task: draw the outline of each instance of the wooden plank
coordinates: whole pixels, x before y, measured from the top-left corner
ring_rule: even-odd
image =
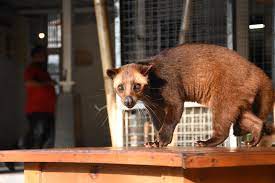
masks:
[[[87,164],[65,163],[44,163],[42,173],[37,174],[34,170],[37,166],[28,167],[32,172],[28,175],[30,179],[26,179],[26,183],[57,183],[61,181],[68,183],[86,183],[95,182],[99,183],[103,182],[136,183],[146,182],[155,183],[171,183],[169,182],[178,183],[227,183],[236,182],[249,183],[253,182],[266,183],[273,183],[275,179],[275,166],[255,166],[233,167],[190,169],[185,170],[180,168],[167,167],[151,166],[120,165],[96,164]]]
[[[24,165],[24,180],[25,178],[24,182],[27,183],[41,183],[41,168],[40,163],[28,163]]]
[[[113,55],[113,50],[110,35],[110,30],[108,21],[108,17],[107,4],[106,0],[94,0],[94,6],[97,24],[98,35],[98,39],[100,50],[102,70],[104,83],[105,93],[107,108],[109,127],[111,135],[112,145],[112,146],[117,147],[121,145],[119,135],[123,135],[118,133],[119,129],[118,128],[116,112],[117,111],[116,100],[116,95],[113,86],[112,80],[108,77],[106,73],[107,69],[111,69],[114,62]]]
[[[186,168],[198,168],[217,167],[230,167],[237,166],[268,165],[274,165],[275,155],[275,153],[269,154],[257,154],[253,153],[249,154],[250,153],[246,154],[235,153],[237,154],[232,154],[228,156],[221,154],[211,154],[207,155],[191,156],[186,157],[183,164],[185,169]]]
[[[161,183],[183,183],[184,181],[184,179],[183,174],[184,170],[179,168],[165,168],[165,172],[164,170],[161,170],[162,173],[161,178]]]
[[[123,166],[117,165],[107,165],[75,164],[71,164],[57,163],[59,164],[51,163],[46,163],[43,169],[42,183],[56,183],[61,181],[68,183],[86,183],[93,182],[102,183],[109,182],[130,183],[128,182],[135,183],[147,182],[154,183],[166,183],[170,182],[177,183],[183,183],[183,173],[181,168],[173,168],[144,166],[124,165]]]
[[[222,167],[258,165],[275,165],[275,148],[238,148],[234,149],[222,148],[156,148],[149,149],[145,148],[75,148],[71,149],[61,149],[39,150],[15,151],[0,151],[0,162],[52,162],[75,163],[89,163],[112,164],[142,165],[155,166],[177,167],[188,168]]]
[[[274,183],[275,177],[275,166],[244,166],[246,167],[241,167],[211,168],[193,169],[189,169],[184,172],[184,176],[185,178],[184,183],[230,183],[234,182],[249,183]]]
[[[144,165],[163,166],[182,167],[182,155],[177,153],[156,151],[152,150],[148,153],[145,149],[140,151],[130,150],[131,151],[120,149],[122,150],[117,150],[106,148],[94,148],[90,149],[76,149],[42,150],[14,151],[0,151],[0,162],[51,162],[86,163],[91,163],[114,164],[123,164]]]
[[[86,164],[73,164],[67,163],[69,164],[55,163],[45,163],[45,164],[43,168],[42,179],[41,183],[58,183],[62,181],[62,182],[67,183],[85,183],[94,182],[91,180],[90,173],[90,165]]]

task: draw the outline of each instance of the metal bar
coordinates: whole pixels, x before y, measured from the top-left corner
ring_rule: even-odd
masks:
[[[233,15],[232,10],[233,12],[232,5],[232,0],[226,0],[227,14],[226,20],[227,22],[227,46],[229,49],[233,49],[233,24],[232,26],[233,20]],[[228,142],[230,147],[237,147],[237,136],[236,138],[233,134],[233,125],[230,129]]]
[[[121,66],[122,65],[121,56],[121,33],[120,26],[121,28],[120,15],[120,0],[114,0],[114,7],[115,17],[114,21],[115,25],[115,67],[117,68]],[[118,95],[116,95],[117,111],[117,124],[123,131],[123,106],[120,99]],[[120,142],[120,144],[123,144],[123,142]],[[122,139],[120,138],[120,140],[124,140]]]

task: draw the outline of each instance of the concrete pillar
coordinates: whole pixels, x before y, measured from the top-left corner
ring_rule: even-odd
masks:
[[[75,145],[74,125],[74,116],[73,103],[74,105],[73,99],[73,95],[69,93],[62,93],[58,98],[57,107],[56,126],[56,130],[55,147],[74,147]]]
[[[58,97],[57,107],[56,126],[56,132],[55,147],[71,147],[75,146],[74,121],[74,110],[73,101],[74,97],[72,91],[72,87],[74,83],[72,80],[72,64],[73,66],[72,57],[72,0],[63,0],[62,3],[63,12],[62,16],[63,28],[62,26],[63,32],[63,40],[62,44],[63,48],[63,60],[62,65],[64,80],[60,82],[62,89],[63,93]]]
[[[72,89],[72,85],[75,83],[72,80],[72,63],[73,65],[72,58],[73,58],[72,55],[72,1],[70,0],[64,0],[62,1],[63,13],[62,19],[63,27],[63,45],[62,43],[63,49],[63,74],[65,78],[64,77],[65,80],[61,82],[63,91],[69,93],[71,93]]]

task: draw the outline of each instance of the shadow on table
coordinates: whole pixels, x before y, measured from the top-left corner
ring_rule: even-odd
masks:
[[[10,163],[0,163],[0,174],[7,173],[11,173],[22,172],[24,169],[24,164],[22,163],[14,163],[8,162]]]

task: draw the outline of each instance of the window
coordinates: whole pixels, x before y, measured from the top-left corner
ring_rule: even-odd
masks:
[[[61,61],[61,55],[62,39],[61,22],[61,18],[59,14],[50,14],[52,15],[48,15],[48,72],[49,72],[52,79],[59,83],[60,79],[60,75],[61,75],[60,71]],[[56,92],[59,93],[60,93],[60,88],[57,84],[56,86]]]

